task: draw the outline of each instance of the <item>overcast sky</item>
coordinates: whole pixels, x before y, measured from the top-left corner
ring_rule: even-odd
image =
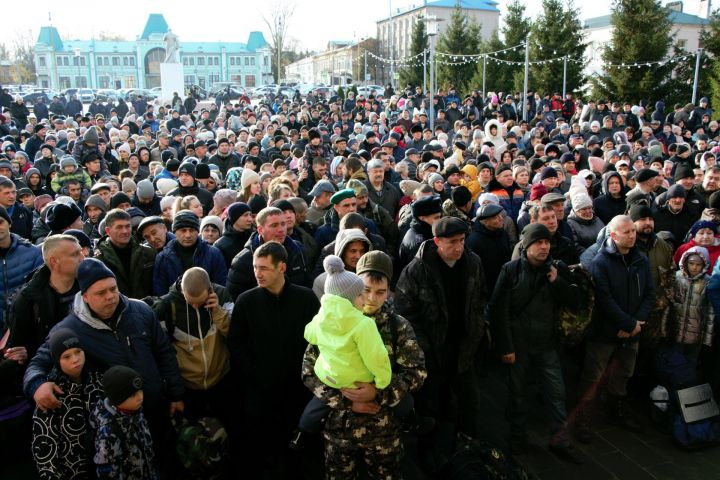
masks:
[[[232,41],[245,42],[251,30],[262,30],[268,39],[268,31],[262,19],[262,15],[269,15],[271,1],[249,2],[232,2],[213,0],[186,3],[175,0],[125,0],[121,2],[101,3],[73,0],[33,0],[31,9],[24,14],[12,15],[12,21],[5,22],[0,32],[0,43],[11,45],[20,33],[30,31],[34,44],[41,26],[48,24],[48,13],[52,14],[52,24],[58,28],[63,38],[87,39],[102,32],[123,35],[130,40],[140,35],[149,13],[162,13],[169,25],[182,41]],[[375,20],[388,16],[391,5],[393,10],[415,4],[421,4],[422,0],[297,0],[288,35],[296,40],[301,50],[323,50],[329,40],[351,40],[376,35]],[[591,1],[576,0],[576,4],[581,5],[583,19],[606,14],[608,1]],[[685,0],[684,12],[698,14],[700,0]],[[527,0],[528,12],[540,12],[541,0]],[[505,13],[506,0],[498,0],[502,14]],[[194,14],[191,10],[200,5],[200,13]]]

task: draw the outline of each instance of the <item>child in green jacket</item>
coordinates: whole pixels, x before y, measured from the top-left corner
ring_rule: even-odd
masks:
[[[355,382],[374,383],[377,389],[384,389],[389,385],[392,373],[389,356],[374,320],[361,314],[365,298],[363,280],[355,274],[344,270],[343,260],[334,255],[328,255],[323,262],[325,270],[328,274],[325,283],[325,293],[321,299],[321,309],[305,329],[305,338],[310,344],[317,345],[320,353],[314,367],[316,376],[324,383],[333,388],[356,388]],[[299,432],[319,433],[323,420],[331,408],[314,396],[306,407],[300,420]],[[409,412],[398,412],[402,418]]]

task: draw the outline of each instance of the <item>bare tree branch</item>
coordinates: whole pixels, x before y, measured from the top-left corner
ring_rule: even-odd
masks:
[[[269,7],[270,13],[268,17],[263,13],[262,18],[270,33],[270,44],[273,51],[273,59],[276,64],[277,75],[276,80],[278,84],[281,78],[282,58],[282,54],[284,47],[290,22],[295,10],[295,3],[291,1],[273,0]]]

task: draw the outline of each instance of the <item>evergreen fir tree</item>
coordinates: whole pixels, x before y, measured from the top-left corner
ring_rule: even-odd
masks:
[[[578,11],[570,1],[566,9],[561,0],[542,0],[543,10],[537,21],[533,23],[530,36],[530,61],[539,61],[561,57],[568,55],[567,76],[567,91],[571,92],[580,86],[583,82],[584,54],[586,46]],[[538,91],[553,93],[562,91],[563,71],[564,63],[561,59],[543,64],[532,64],[530,71],[530,86]]]
[[[513,66],[497,62],[491,59],[486,59],[485,68],[486,90],[495,92],[500,91],[508,91],[512,86],[512,70]],[[499,37],[497,29],[495,30],[489,39],[481,44],[480,53],[493,52],[504,49],[505,45]],[[482,90],[483,80],[483,60],[481,56],[477,62],[475,75],[472,80],[472,87],[478,90]],[[503,57],[501,53],[498,58]]]
[[[418,17],[413,26],[409,57],[415,57],[411,62],[413,65],[405,67],[399,72],[401,86],[409,85],[414,87],[423,85],[423,71],[425,67],[421,53],[428,48],[428,37],[426,29],[426,23],[424,18]]]
[[[508,12],[505,18],[505,24],[502,30],[504,42],[504,48],[511,47],[525,43],[533,25],[530,19],[524,15],[527,8],[524,2],[517,0],[513,0],[507,6]],[[522,91],[523,87],[524,72],[523,67],[516,65],[509,64],[504,64],[503,67],[506,73],[503,78],[509,83],[504,86],[504,91]],[[524,48],[510,51],[502,53],[498,57],[506,60],[518,62],[524,62]]]
[[[458,58],[453,59],[452,55],[463,55],[478,54],[481,40],[480,33],[480,26],[474,21],[467,18],[457,4],[452,14],[445,32],[440,36],[437,47],[437,51],[449,54],[452,56],[436,56],[436,61],[444,62],[438,66],[439,85],[448,87],[453,86],[460,92],[466,93],[476,70],[476,65],[474,61],[468,62]],[[458,63],[458,65],[450,65],[446,63]]]
[[[703,96],[708,96],[711,100],[710,106],[716,110],[720,107],[720,102],[720,10],[716,10],[710,15],[708,24],[705,26],[701,33],[700,45],[703,49],[701,68],[698,91],[698,100]]]
[[[614,0],[611,21],[613,27],[612,38],[609,44],[602,53],[602,58],[605,64],[605,72],[592,79],[594,93],[599,96],[634,102],[638,102],[642,99],[648,99],[652,102],[665,97],[671,87],[671,72],[675,65],[671,63],[643,65],[639,68],[623,66],[629,64],[661,61],[667,57],[672,43],[672,23],[669,18],[667,9],[657,0]]]

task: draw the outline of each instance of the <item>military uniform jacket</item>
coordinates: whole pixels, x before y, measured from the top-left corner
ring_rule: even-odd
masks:
[[[377,327],[388,353],[392,367],[391,383],[384,389],[377,391],[376,400],[380,406],[380,411],[375,415],[355,414],[351,409],[351,402],[344,397],[338,389],[334,389],[324,384],[314,373],[314,366],[320,352],[316,345],[308,345],[303,359],[302,374],[303,381],[313,394],[332,409],[325,422],[324,433],[326,440],[348,446],[358,445],[383,444],[390,437],[399,437],[401,419],[397,418],[391,408],[397,405],[405,395],[418,391],[427,376],[423,351],[418,344],[411,324],[403,317],[394,313],[390,304],[387,302],[374,317]]]

